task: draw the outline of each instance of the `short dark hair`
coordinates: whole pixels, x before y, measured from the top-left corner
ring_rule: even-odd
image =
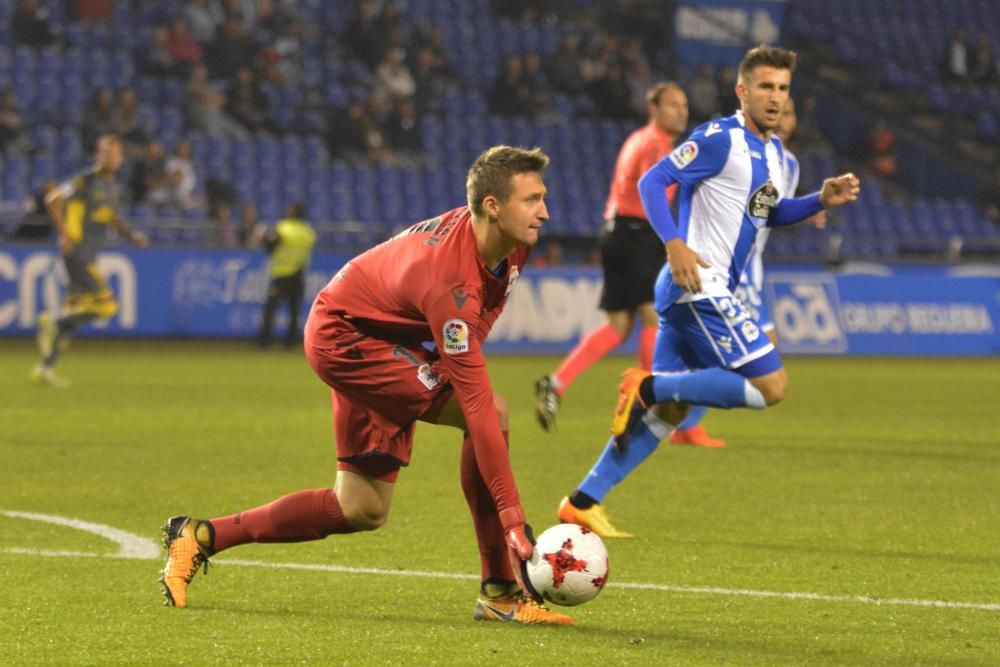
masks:
[[[107,132],[100,135],[97,140],[96,144],[100,143],[105,142],[115,143],[120,145],[124,145],[124,141],[120,135],[114,132]]]
[[[751,49],[746,53],[739,66],[738,75],[740,80],[749,77],[754,69],[761,66],[771,67],[777,69],[786,69],[794,73],[798,55],[793,51],[761,44]]]
[[[287,217],[299,220],[304,220],[306,216],[306,210],[303,203],[297,201],[290,204],[288,208]]]
[[[656,84],[646,91],[646,99],[648,104],[653,105],[658,105],[662,94],[669,89],[675,89],[683,91],[680,85],[672,81],[664,81]]]
[[[468,171],[466,187],[468,204],[473,213],[478,216],[484,215],[483,202],[487,196],[491,195],[502,201],[510,197],[513,187],[511,180],[514,175],[524,173],[541,173],[549,164],[549,157],[538,147],[527,149],[502,145],[489,148],[479,155]]]

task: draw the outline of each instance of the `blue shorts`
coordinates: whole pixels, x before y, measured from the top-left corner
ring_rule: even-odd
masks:
[[[666,311],[661,313],[653,363],[653,372],[680,372],[693,369],[718,367],[734,371],[747,378],[755,378],[775,371],[783,367],[780,356],[750,310],[735,296],[713,296],[688,303],[674,303]]]
[[[740,299],[746,308],[753,313],[756,320],[761,330],[767,332],[775,329],[775,325],[767,305],[759,291],[752,283],[746,280],[742,280],[737,286],[734,293],[736,297]]]

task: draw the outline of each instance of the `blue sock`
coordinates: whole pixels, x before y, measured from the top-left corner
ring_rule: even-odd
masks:
[[[708,407],[701,405],[693,405],[689,408],[687,416],[678,426],[678,430],[686,430],[697,426],[704,417],[708,410]]]
[[[578,487],[578,491],[585,493],[597,502],[601,502],[608,492],[643,462],[657,447],[660,441],[669,434],[671,427],[657,417],[647,414],[643,421],[638,424],[628,442],[628,446],[624,454],[615,448],[613,436],[608,442],[602,454],[586,477]]]
[[[763,408],[767,406],[760,392],[743,377],[737,373],[720,368],[710,368],[684,373],[659,375],[653,375],[653,390],[657,403],[673,401],[724,408],[743,407]]]

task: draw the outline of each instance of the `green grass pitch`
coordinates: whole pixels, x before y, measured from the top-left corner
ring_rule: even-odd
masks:
[[[605,501],[614,520],[638,539],[609,542],[612,584],[594,602],[572,610],[576,628],[511,627],[471,620],[478,569],[474,538],[458,479],[459,434],[442,428],[419,426],[413,463],[400,477],[389,522],[377,532],[292,545],[250,545],[219,555],[209,574],[195,577],[186,610],[162,607],[157,581],[163,558],[112,558],[118,545],[93,533],[10,514],[36,513],[100,524],[156,541],[162,521],[171,514],[219,515],[262,504],[291,491],[331,484],[335,473],[328,395],[299,352],[262,352],[241,343],[78,341],[58,369],[75,383],[68,391],[30,385],[32,342],[6,340],[0,346],[0,662],[7,664],[290,664],[838,665],[1000,665],[1000,360],[789,359],[791,386],[786,403],[763,412],[713,411],[705,424],[730,447],[714,451],[664,445]],[[526,512],[538,530],[553,523],[556,504],[584,475],[604,444],[619,372],[630,360],[610,357],[584,375],[566,396],[555,435],[541,433],[532,416],[532,380],[557,362],[553,357],[494,357],[489,364],[496,388],[511,404],[512,457]],[[447,576],[421,577],[399,571],[436,572]],[[370,568],[366,573],[338,570],[335,566]]]

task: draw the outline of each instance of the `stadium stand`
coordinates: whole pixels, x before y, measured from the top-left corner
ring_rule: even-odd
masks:
[[[670,55],[649,42],[634,44],[599,17],[603,4],[585,0],[506,4],[484,0],[409,0],[403,4],[312,0],[277,2],[269,15],[250,15],[258,3],[116,0],[108,20],[79,20],[68,2],[40,2],[40,19],[52,36],[43,46],[27,42],[12,20],[25,2],[0,2],[0,88],[24,120],[23,140],[4,142],[0,186],[0,234],[11,237],[24,206],[49,181],[64,177],[89,163],[94,100],[100,88],[114,89],[116,113],[95,115],[121,129],[120,99],[131,90],[138,104],[129,132],[131,163],[144,143],[157,140],[169,155],[183,138],[190,142],[199,206],[186,209],[133,200],[127,214],[160,245],[205,244],[213,207],[220,201],[255,204],[262,220],[274,221],[291,201],[303,201],[318,227],[320,248],[352,250],[382,240],[410,222],[440,212],[464,200],[462,169],[485,147],[498,142],[543,146],[554,159],[549,173],[551,236],[581,258],[597,240],[608,180],[622,139],[642,120],[641,106],[612,118],[601,94],[610,83],[601,80],[583,88],[545,84],[545,69],[570,36],[579,39],[582,70],[622,63],[630,85],[643,87],[631,67],[642,60],[647,82],[662,77],[690,81],[689,73],[672,70]],[[983,142],[998,140],[999,80],[950,82],[942,65],[949,34],[939,26],[963,26],[1000,44],[1000,7],[990,1],[873,3],[862,0],[799,0],[789,4],[785,28],[789,40],[829,44],[837,60],[859,67],[881,62],[881,85],[900,94],[924,94],[931,109],[958,108]],[[862,202],[844,210],[827,230],[802,229],[773,236],[767,252],[772,260],[954,258],[997,250],[997,229],[975,200],[943,196],[868,177]],[[833,150],[801,151],[803,188],[817,187],[819,176],[864,165],[857,146],[837,136],[866,136],[872,117],[847,126],[819,105],[817,120],[823,129],[831,128]],[[377,68],[393,47],[407,53],[402,65],[415,82],[416,121],[399,118],[391,91],[376,90],[389,74]],[[539,90],[521,110],[494,113],[490,92],[512,56]],[[192,80],[190,34],[200,36],[214,27],[216,37],[195,46],[209,73],[208,91]],[[253,133],[230,115],[249,120],[231,105],[237,92],[255,105],[260,122]],[[253,80],[238,92],[232,82],[239,67],[250,67]],[[404,140],[418,140],[421,151],[393,151]],[[222,6],[242,12],[223,19]],[[899,162],[911,162],[902,141]],[[669,17],[663,15],[660,31],[669,31]],[[188,22],[178,37],[177,20]]]

